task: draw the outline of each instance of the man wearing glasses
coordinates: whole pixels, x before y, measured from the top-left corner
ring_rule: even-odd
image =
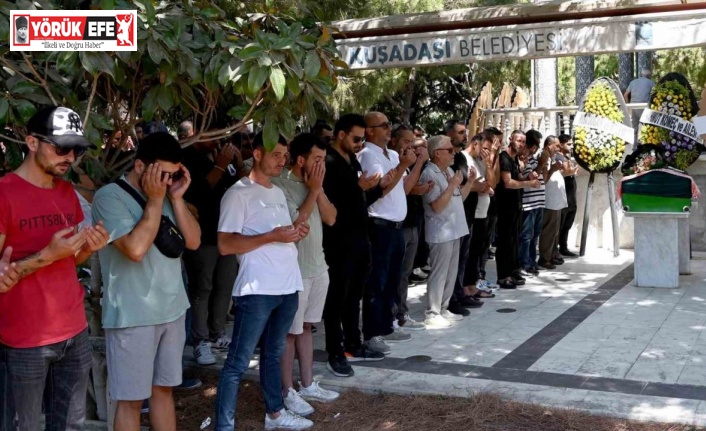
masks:
[[[4,363],[9,383],[0,394],[0,403],[3,407],[14,404],[15,410],[1,408],[0,427],[4,428],[17,419],[12,429],[31,430],[39,429],[44,395],[46,423],[53,429],[82,429],[85,417],[85,399],[92,354],[84,308],[84,292],[76,276],[76,266],[86,261],[92,253],[105,246],[108,236],[102,225],[77,228],[83,220],[83,213],[78,199],[70,183],[61,179],[74,161],[93,145],[84,137],[81,119],[75,112],[63,107],[51,107],[38,111],[26,125],[29,133],[25,140],[29,153],[20,167],[0,180],[0,248],[4,251],[0,263],[0,362]]]
[[[118,402],[114,427],[116,431],[139,430],[142,401],[150,398],[150,420],[155,429],[177,429],[172,392],[172,388],[182,383],[182,358],[185,340],[185,315],[189,305],[181,273],[181,259],[167,256],[154,244],[164,218],[168,219],[183,236],[186,249],[197,250],[201,241],[201,230],[197,221],[188,209],[183,197],[191,182],[190,174],[182,164],[183,152],[177,140],[167,132],[149,134],[138,146],[135,164],[132,170],[120,179],[121,184],[113,183],[102,188],[96,193],[93,203],[93,219],[103,221],[110,236],[110,245],[101,251],[100,257],[104,286],[103,309],[103,324],[106,334],[107,361],[111,398]]]
[[[394,174],[388,182],[381,183],[383,190],[383,196],[368,208],[370,219],[370,238],[372,250],[372,263],[371,272],[367,282],[363,311],[363,335],[369,349],[383,353],[389,352],[390,348],[385,342],[405,342],[411,339],[410,334],[393,327],[393,310],[401,275],[404,250],[403,222],[406,216],[407,208],[404,184],[401,180],[409,166],[415,163],[416,157],[413,150],[407,149],[402,155],[386,147],[391,140],[392,126],[385,115],[379,112],[370,112],[365,117],[366,127],[365,131],[366,145],[358,154],[358,160],[364,172],[383,175],[394,170]]]
[[[428,147],[431,161],[424,170],[421,177],[421,183],[431,182],[433,186],[423,197],[425,220],[425,238],[430,247],[430,263],[431,269],[427,285],[427,302],[425,324],[430,329],[448,328],[452,321],[463,320],[463,315],[452,313],[449,309],[450,302],[457,276],[461,242],[461,238],[468,236],[469,231],[464,212],[463,202],[469,195],[476,179],[476,171],[472,168],[466,171],[467,183],[461,188],[463,177],[461,172],[450,169],[454,159],[454,148],[449,137],[441,135],[429,138]]]

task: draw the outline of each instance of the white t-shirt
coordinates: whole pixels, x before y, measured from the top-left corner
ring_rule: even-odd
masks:
[[[291,225],[292,223],[285,196],[281,189],[275,186],[268,188],[253,182],[250,178],[245,177],[229,188],[222,199],[218,231],[226,233],[239,233],[243,235],[255,235],[267,233],[277,227]],[[303,290],[302,279],[297,259],[297,249],[294,243],[283,243],[273,242],[246,253],[237,255],[240,267],[234,285],[233,296],[258,295],[285,295]]]
[[[559,210],[568,207],[567,197],[565,187],[565,181],[561,170],[557,170],[551,175],[549,181],[546,181],[545,188],[545,208],[551,210]],[[555,157],[548,163],[552,163],[555,161],[562,161],[566,160],[559,157]]]
[[[478,200],[475,213],[474,218],[479,219],[487,218],[487,215],[490,203],[490,195],[478,193]],[[485,175],[486,175],[487,168],[485,164],[482,160],[477,160],[475,159],[464,151],[463,153],[466,157],[469,167],[474,167],[478,175],[480,182],[485,183],[486,181]]]
[[[369,206],[368,211],[370,216],[396,222],[401,222],[406,218],[407,210],[407,205],[403,179],[401,179],[392,191]],[[393,150],[387,149],[389,159],[385,156],[382,149],[373,143],[366,142],[364,149],[357,156],[358,160],[363,170],[367,172],[368,177],[376,172],[383,176],[399,164],[399,154]]]

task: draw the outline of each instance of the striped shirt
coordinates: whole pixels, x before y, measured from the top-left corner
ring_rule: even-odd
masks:
[[[528,211],[545,207],[545,184],[542,175],[539,176],[540,184],[540,188],[524,188],[522,201],[523,211]],[[539,162],[536,157],[532,156],[525,165],[522,175],[526,177],[538,167]]]

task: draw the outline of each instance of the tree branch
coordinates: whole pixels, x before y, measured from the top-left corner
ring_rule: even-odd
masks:
[[[4,64],[10,69],[17,74],[21,75],[23,78],[32,83],[38,86],[41,86],[41,83],[36,81],[32,79],[26,75],[21,71],[14,66],[14,65],[4,58],[0,56],[0,61]]]
[[[54,105],[58,105],[58,103],[52,92],[48,83],[38,72],[29,59],[29,58],[23,51],[21,53],[26,63],[32,72],[35,78],[39,80],[39,85],[42,86]]]
[[[86,109],[86,113],[83,120],[84,125],[88,124],[88,120],[90,115],[93,102],[94,98],[96,94],[98,81],[103,72],[99,72],[94,78],[92,85],[91,92],[88,100]]]

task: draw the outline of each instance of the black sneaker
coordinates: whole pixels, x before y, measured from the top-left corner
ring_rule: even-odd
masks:
[[[336,376],[341,377],[350,377],[354,375],[354,371],[348,362],[345,356],[329,356],[326,367],[330,372]]]
[[[560,254],[565,257],[574,258],[580,257],[579,256],[579,255],[570,251],[567,249],[562,249],[561,251],[560,249]]]
[[[512,278],[516,281],[522,281],[522,282],[526,281],[521,272],[521,271],[517,270],[519,271],[513,271],[512,276]]]
[[[202,382],[200,379],[194,378],[183,378],[182,382],[178,387],[177,385],[177,389],[184,390],[191,390],[196,389],[202,386]]]
[[[465,308],[478,308],[482,307],[484,303],[481,301],[471,296],[465,296],[461,298],[455,303]],[[458,314],[460,313],[455,313]]]
[[[551,263],[555,265],[560,265],[564,264],[564,260],[560,258],[554,257],[553,259],[552,257]]]
[[[345,358],[348,362],[379,361],[383,360],[385,358],[385,354],[380,352],[374,351],[363,345],[354,348],[346,349]]]
[[[501,281],[499,279],[497,283],[500,289],[516,289],[517,287],[518,286],[514,283],[510,281],[507,280]]]
[[[454,302],[449,304],[448,311],[454,314],[459,315],[466,316],[470,315],[470,311],[457,302]]]

